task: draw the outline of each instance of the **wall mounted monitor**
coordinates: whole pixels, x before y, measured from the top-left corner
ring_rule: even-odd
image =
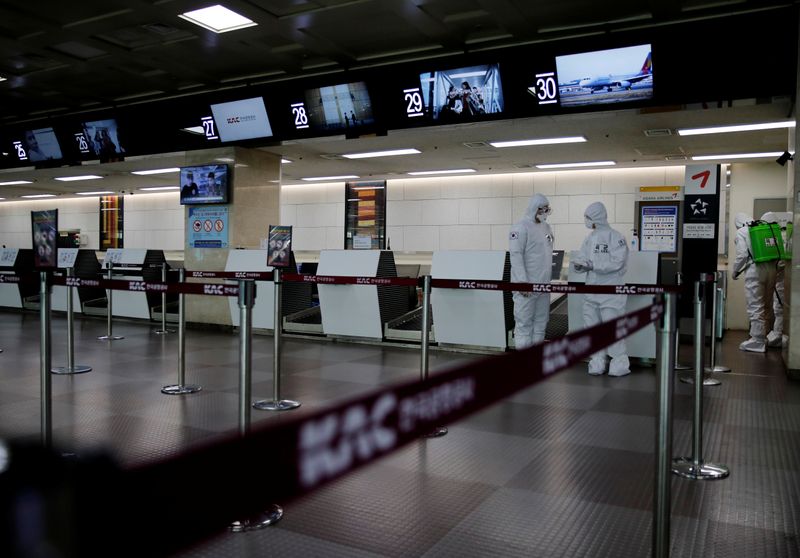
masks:
[[[79,152],[85,156],[97,156],[101,162],[121,161],[125,151],[120,141],[118,125],[115,119],[106,119],[86,122],[82,122],[82,131],[75,134],[75,139]]]
[[[306,90],[302,101],[298,101],[290,104],[293,126],[297,130],[309,130],[319,132],[342,131],[370,125],[374,123],[373,107],[367,87],[364,82],[354,82],[310,89]]]
[[[226,142],[271,137],[273,133],[262,96],[249,99],[210,105],[220,140]]]
[[[504,108],[503,96],[499,68],[499,64],[473,66],[444,71],[427,72],[420,75],[420,93],[424,108],[434,119],[443,122],[454,122],[471,120],[485,115],[502,113]],[[413,91],[406,91],[407,95],[411,94],[413,99]]]
[[[223,164],[210,164],[180,168],[180,205],[227,204],[230,200],[230,179],[228,166]]]
[[[34,163],[52,160],[59,160],[63,158],[61,147],[55,132],[52,127],[45,127],[32,130],[26,130],[20,139],[16,139],[12,142],[14,149],[14,154],[20,162],[29,161]]]
[[[556,57],[556,68],[558,79],[558,88],[561,107],[595,105],[648,100],[652,99],[654,83],[650,44],[560,56]]]

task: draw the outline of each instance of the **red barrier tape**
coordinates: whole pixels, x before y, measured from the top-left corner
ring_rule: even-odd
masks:
[[[304,416],[298,415],[253,431],[247,437],[230,439],[209,447],[193,449],[170,460],[133,469],[124,474],[122,480],[132,496],[127,502],[148,502],[147,525],[169,524],[157,546],[149,534],[146,543],[150,552],[164,544],[170,552],[177,550],[215,532],[233,520],[258,513],[267,503],[283,503],[308,493],[415,440],[435,427],[451,423],[493,404],[537,383],[657,320],[664,311],[662,302],[584,330],[567,335],[555,342],[537,345],[528,349],[482,360],[458,369],[436,374],[424,382],[410,381],[379,389],[368,394]],[[173,495],[175,486],[203,486],[202,490],[184,491],[178,496]],[[258,479],[258,482],[232,483],[230,479]]]
[[[186,277],[197,278],[210,278],[233,279],[253,279],[265,281],[273,281],[273,272],[239,271],[190,271],[186,270]]]
[[[128,280],[86,279],[75,277],[51,277],[51,284],[56,285],[76,287],[89,287],[123,291],[192,294],[218,296],[239,296],[239,285],[210,284],[206,283],[169,283]]]
[[[289,282],[302,282],[322,284],[343,285],[347,285],[351,284],[360,285],[395,286],[419,286],[420,280],[416,278],[400,277],[362,277],[340,276],[297,274],[284,274],[283,279]]]
[[[658,285],[635,284],[613,285],[586,285],[582,283],[516,283],[494,280],[473,280],[439,279],[433,278],[430,285],[434,288],[477,290],[515,291],[524,292],[547,293],[582,294],[615,294],[648,295],[663,294],[669,292],[679,292],[678,287]]]

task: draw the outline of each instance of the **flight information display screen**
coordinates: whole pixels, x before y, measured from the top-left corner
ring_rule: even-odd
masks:
[[[366,83],[362,81],[307,89],[301,97],[291,102],[289,107],[291,114],[293,128],[297,131],[308,130],[312,132],[340,132],[372,125],[375,121],[372,103]]]

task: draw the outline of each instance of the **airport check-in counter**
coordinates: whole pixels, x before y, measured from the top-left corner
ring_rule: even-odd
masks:
[[[256,281],[256,298],[252,312],[254,328],[274,330],[274,283],[270,281]],[[224,271],[242,271],[273,272],[273,267],[267,265],[268,250],[230,250]],[[281,301],[283,317],[311,307],[311,285],[305,283],[283,282]],[[228,297],[232,324],[238,328],[240,315],[237,297]],[[286,272],[295,273],[296,269],[294,254],[291,254],[290,265]]]
[[[23,303],[22,294],[20,290],[20,285],[15,283],[0,283],[0,307],[17,308],[23,308]],[[13,274],[21,272],[17,266],[17,261],[21,250],[17,248],[4,248],[0,250],[0,274]],[[28,271],[33,271],[32,265]]]
[[[324,335],[347,337],[358,337],[379,340],[383,338],[384,324],[409,311],[409,299],[407,287],[364,285],[329,285],[319,284],[318,290]],[[361,277],[397,277],[394,255],[392,251],[366,250],[325,250],[320,253],[317,275]]]
[[[513,304],[510,291],[502,291],[449,289],[433,288],[431,296],[433,321],[437,343],[441,345],[479,347],[497,350],[506,350],[508,333],[513,323]],[[486,280],[510,281],[510,259],[507,251],[438,251],[433,254],[431,276],[435,279]]]
[[[622,279],[622,283],[643,284],[657,284],[659,255],[657,252],[650,252],[630,251],[626,273]],[[656,359],[656,335],[655,324],[651,324],[626,339],[627,354],[631,357],[646,359]],[[584,328],[583,315],[583,294],[570,294],[568,298],[569,326],[569,331],[576,331]],[[653,295],[627,295],[626,312],[631,312],[648,306],[652,303]],[[586,273],[577,273],[570,265],[569,274],[569,282],[584,283],[586,278]],[[577,253],[573,252],[571,257]]]
[[[131,249],[107,249],[99,274],[103,278],[107,278],[108,264],[112,266],[112,277],[116,280],[143,281],[161,281],[162,265],[165,261],[163,250]],[[151,310],[161,305],[161,293],[150,292],[122,291],[113,292],[113,316],[150,320],[152,316]],[[90,302],[83,302],[84,313],[106,316],[107,300],[96,299]],[[168,295],[168,305],[170,301],[176,295]]]

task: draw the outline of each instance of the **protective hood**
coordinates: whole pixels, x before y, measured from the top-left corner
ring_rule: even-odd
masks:
[[[753,220],[752,217],[747,214],[740,212],[735,215],[734,223],[737,230],[743,226],[747,223]]]
[[[549,202],[548,198],[541,194],[538,193],[530,198],[528,207],[525,215],[535,222],[535,218],[538,210],[543,207],[549,206]]]
[[[768,211],[762,215],[761,220],[766,222],[769,223],[778,223],[778,217],[776,213],[771,211]]]
[[[608,226],[607,212],[606,208],[602,202],[594,202],[587,207],[584,214],[587,222],[599,226]]]

